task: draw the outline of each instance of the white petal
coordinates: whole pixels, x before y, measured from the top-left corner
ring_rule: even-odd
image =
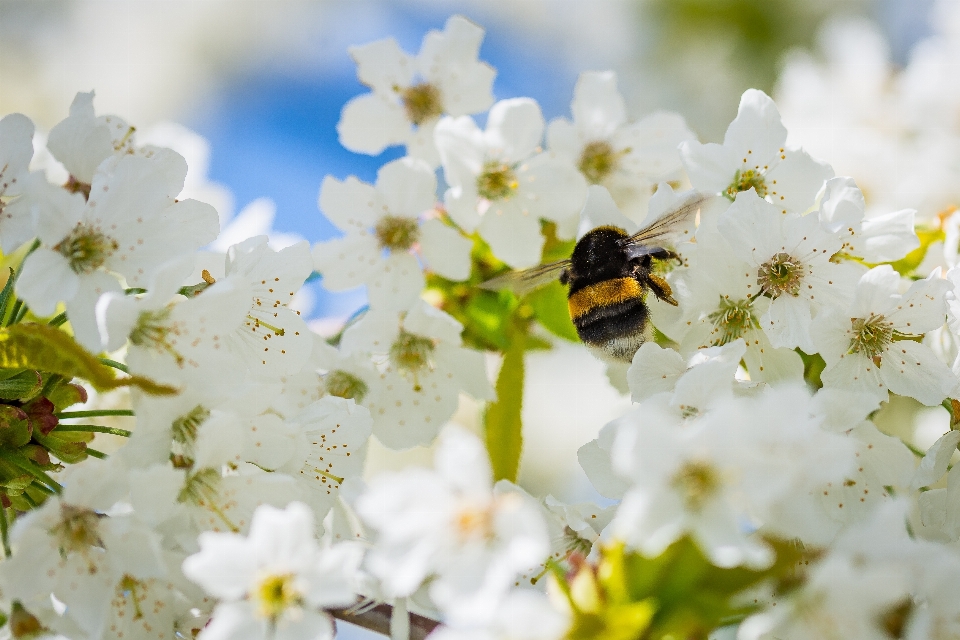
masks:
[[[395,312],[377,309],[370,309],[364,313],[360,319],[345,329],[340,345],[342,355],[350,355],[356,353],[370,352],[383,354],[388,353],[392,344],[399,334],[399,321]]]
[[[410,135],[411,127],[402,106],[377,93],[368,93],[356,97],[347,102],[342,111],[337,127],[340,142],[345,148],[358,153],[377,155],[389,146],[404,144]]]
[[[914,220],[916,211],[911,209],[907,209],[878,216],[874,216],[863,221],[860,237],[856,238],[855,243],[860,255],[869,262],[882,262],[899,260],[921,245],[915,230]]]
[[[450,315],[423,301],[419,301],[411,307],[404,319],[404,328],[408,331],[417,335],[438,339],[445,343],[453,345],[459,345],[463,326]]]
[[[761,318],[760,324],[770,339],[772,345],[776,347],[799,348],[806,353],[814,353],[816,349],[811,336],[811,308],[809,300],[803,297],[795,297],[785,294],[772,301],[767,313]]]
[[[95,307],[100,296],[109,293],[121,293],[122,289],[114,276],[100,271],[97,271],[79,276],[79,286],[76,293],[70,300],[66,301],[66,311],[76,339],[82,346],[95,353],[101,351],[103,347],[101,335],[97,324]]]
[[[323,214],[341,230],[347,232],[364,231],[372,227],[383,213],[383,201],[374,186],[362,182],[352,175],[342,182],[330,176],[326,176],[322,182],[318,204]]]
[[[95,310],[100,339],[105,350],[109,352],[115,351],[124,345],[129,335],[135,327],[139,312],[135,299],[118,292],[104,294],[98,301]]]
[[[487,150],[484,135],[472,118],[465,116],[455,118],[449,117],[441,118],[434,130],[434,137],[443,167],[446,181],[451,187],[464,189],[475,197],[476,189],[476,178],[482,170]]]
[[[879,369],[871,360],[859,354],[842,354],[837,362],[828,365],[821,375],[821,379],[825,387],[830,387],[864,393],[883,401],[888,399],[887,386],[881,378]]]
[[[88,184],[92,182],[94,174],[100,163],[114,153],[112,138],[108,126],[96,119],[93,104],[94,92],[77,94],[70,108],[70,115],[51,130],[47,139],[47,148],[67,169],[79,181]]]
[[[394,252],[385,260],[381,262],[382,268],[373,270],[367,283],[367,291],[370,302],[372,308],[385,309],[397,311],[408,308],[418,298],[425,284],[424,277],[416,257],[408,253]]]
[[[26,241],[36,237],[49,246],[57,245],[80,221],[86,203],[82,194],[69,192],[61,187],[49,183],[42,172],[34,172],[23,177],[23,195],[4,206],[0,218],[0,242],[5,253],[10,253]]]
[[[911,490],[916,490],[936,483],[946,472],[951,458],[960,443],[960,431],[949,431],[938,439],[927,452],[916,471],[911,484]]]
[[[434,357],[437,368],[453,373],[458,384],[465,393],[478,400],[493,400],[496,396],[494,389],[488,378],[487,373],[484,354],[476,351],[440,344],[435,348]]]
[[[340,291],[353,288],[365,283],[373,272],[378,268],[383,259],[377,242],[372,236],[352,232],[345,237],[319,243],[313,247],[313,266],[323,277],[323,286],[330,291]]]
[[[478,197],[474,190],[464,190],[458,187],[454,187],[447,190],[444,197],[444,206],[451,218],[455,222],[467,233],[474,232],[482,219],[477,209],[478,203]]]
[[[688,369],[686,363],[677,351],[663,348],[653,342],[646,342],[637,350],[627,374],[631,392],[631,397],[634,402],[640,402],[651,396],[664,391],[672,391],[678,378]]]
[[[7,196],[14,196],[21,192],[23,179],[27,174],[29,165],[34,152],[33,144],[34,124],[23,114],[15,113],[4,116],[0,121],[0,195]]]
[[[477,436],[463,428],[452,426],[445,430],[435,454],[434,465],[437,472],[449,483],[465,494],[488,494],[493,483],[488,454],[483,444]]]
[[[420,252],[427,265],[431,270],[448,279],[456,281],[462,281],[470,278],[471,262],[470,254],[473,243],[454,228],[437,219],[428,219],[421,226]]]
[[[581,143],[577,130],[574,124],[565,118],[558,118],[551,121],[547,128],[547,145],[549,150],[554,153],[560,155],[565,156],[576,162],[582,152]]]
[[[707,193],[722,193],[733,182],[738,166],[738,159],[724,146],[713,143],[703,144],[693,140],[683,142],[680,146],[680,155],[685,169],[694,188]]]
[[[565,220],[578,214],[585,203],[587,192],[587,183],[583,176],[571,162],[551,153],[541,153],[525,163],[518,174],[519,189],[516,195],[521,207],[526,209],[529,214],[555,221]]]
[[[374,420],[373,433],[382,444],[393,449],[403,449],[431,443],[441,428],[455,411],[458,404],[458,395],[455,383],[432,372],[419,373],[416,388],[413,383],[389,371],[378,393],[372,393],[365,401]]]
[[[890,265],[881,265],[870,270],[861,277],[858,283],[850,312],[852,318],[867,318],[874,314],[886,314],[895,307],[900,298],[897,294],[900,277]]]
[[[737,116],[729,126],[725,134],[723,146],[732,152],[738,163],[746,157],[744,164],[752,166],[754,162],[767,163],[773,158],[778,157],[785,143],[787,132],[781,121],[780,115],[772,99],[760,90],[750,89],[742,95]]]
[[[441,164],[441,159],[435,141],[435,129],[439,119],[432,119],[422,123],[413,129],[409,137],[406,142],[408,157],[424,161],[432,170],[437,168]]]
[[[902,296],[895,309],[885,316],[898,329],[905,333],[914,334],[926,333],[942,326],[947,310],[945,295],[953,289],[953,283],[941,277],[938,268],[931,275],[924,279],[913,282],[909,288]]]
[[[532,215],[525,215],[511,202],[494,202],[485,213],[480,224],[479,233],[489,244],[494,254],[509,266],[517,269],[535,266],[540,262],[544,239],[541,233],[539,219]]]
[[[880,376],[892,392],[914,398],[928,406],[939,405],[957,384],[957,379],[953,372],[935,356],[929,347],[909,340],[903,340],[893,344],[882,354]]]
[[[357,65],[357,75],[359,80],[376,91],[385,94],[393,93],[394,87],[405,88],[411,84],[415,72],[414,62],[409,55],[404,52],[393,38],[387,38],[359,46],[352,46],[347,49]]]
[[[16,285],[16,292],[38,316],[50,316],[55,312],[57,303],[72,299],[76,294],[80,285],[80,278],[70,267],[68,261],[60,253],[41,247],[28,256],[23,264],[23,269]]]
[[[780,154],[784,158],[763,177],[768,190],[768,197],[773,204],[785,212],[795,212],[802,213],[811,207],[824,182],[833,176],[833,169],[825,163],[814,159],[804,151],[789,149]]]
[[[614,136],[613,140],[618,150],[629,147],[631,151],[624,159],[625,168],[632,172],[638,172],[655,180],[664,179],[681,168],[679,146],[682,142],[696,139],[695,135],[687,126],[682,116],[671,112],[656,112],[635,123],[624,128]]]
[[[846,238],[854,231],[859,229],[864,216],[865,204],[863,195],[853,179],[848,177],[835,177],[827,181],[821,201],[819,212],[819,219],[821,223],[829,232],[838,234]]]
[[[530,156],[540,145],[543,135],[545,124],[539,105],[534,100],[527,98],[515,98],[497,102],[490,110],[484,135],[485,142],[492,155],[508,163],[518,162]]]
[[[608,138],[616,129],[626,121],[626,108],[624,100],[618,89],[616,73],[610,71],[604,72],[585,72],[581,73],[576,84],[571,109],[574,122],[585,140],[599,140]]]
[[[425,162],[406,157],[386,164],[378,170],[376,187],[390,215],[416,218],[435,205],[437,184],[435,174]]]
[[[228,335],[231,347],[244,350],[251,355],[246,359],[253,375],[263,380],[273,380],[281,376],[291,375],[301,370],[310,354],[312,342],[312,335],[305,322],[296,311],[283,306],[264,305],[269,308],[253,306],[238,333]]]

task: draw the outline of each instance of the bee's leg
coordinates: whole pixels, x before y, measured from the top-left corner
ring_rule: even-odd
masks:
[[[569,283],[570,277],[570,269],[564,268],[559,275],[559,280],[561,284],[566,285]]]
[[[657,298],[674,306],[678,306],[678,302],[672,297],[672,289],[669,284],[664,278],[652,273],[646,274],[645,283],[656,296]]]

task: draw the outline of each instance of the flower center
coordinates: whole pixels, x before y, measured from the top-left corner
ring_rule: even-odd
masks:
[[[429,83],[421,83],[409,87],[400,91],[400,97],[409,120],[417,126],[430,119],[438,117],[444,112],[439,89]]]
[[[798,296],[800,291],[800,284],[803,274],[803,265],[797,260],[785,252],[780,252],[759,267],[758,274],[758,282],[764,293],[775,299],[784,293],[793,296]]]
[[[369,390],[368,385],[360,378],[342,370],[333,370],[326,374],[323,380],[326,392],[330,395],[347,399],[353,399],[359,403],[365,396]]]
[[[617,153],[607,141],[594,141],[589,143],[584,147],[578,165],[580,171],[591,184],[600,184],[607,177],[616,170],[619,164],[620,157],[629,151],[629,149]]]
[[[892,323],[886,321],[882,315],[872,315],[868,318],[855,318],[851,320],[854,336],[850,342],[849,353],[862,353],[877,363],[883,352],[893,341],[894,332]]]
[[[102,546],[99,534],[99,517],[94,511],[64,504],[61,507],[61,519],[51,532],[58,540],[60,553],[64,556],[71,552],[84,552],[92,546]]]
[[[390,348],[390,360],[397,369],[415,374],[429,366],[429,359],[435,348],[434,342],[430,339],[401,330],[399,335]]]
[[[687,508],[692,511],[698,511],[704,506],[708,499],[717,492],[721,484],[719,474],[715,468],[708,463],[700,461],[691,461],[684,464],[676,473],[671,480],[671,484],[680,494]]]
[[[738,192],[747,191],[753,187],[760,198],[765,198],[768,192],[762,173],[751,169],[743,171],[737,170],[734,179],[723,194],[730,200],[734,200]]]
[[[720,295],[720,302],[716,311],[708,315],[716,330],[721,335],[713,342],[714,346],[721,346],[740,338],[748,331],[759,326],[757,320],[753,317],[752,308],[752,302],[748,300],[733,301]]]
[[[270,619],[273,623],[280,618],[286,610],[293,608],[299,608],[303,602],[302,595],[297,587],[295,574],[269,575],[262,579],[257,586],[255,595],[258,605],[258,612],[261,616]]]
[[[71,268],[75,273],[82,274],[90,273],[103,265],[107,258],[119,248],[118,242],[88,225],[81,222],[58,244],[53,248],[68,260]]]
[[[459,510],[455,517],[454,527],[462,541],[481,539],[490,539],[494,537],[494,521],[492,509],[487,505],[481,505],[469,504]]]
[[[563,544],[568,553],[578,553],[584,556],[588,556],[594,544],[589,540],[582,537],[573,529],[569,525],[564,528],[562,535]]]
[[[388,215],[381,218],[375,226],[375,233],[381,249],[388,249],[392,251],[407,251],[419,240],[420,230],[417,220],[405,217]]]
[[[477,176],[477,192],[481,197],[491,201],[508,198],[519,185],[513,167],[504,163],[491,161],[484,164],[483,171]]]
[[[185,361],[184,357],[174,349],[175,340],[170,339],[179,334],[176,324],[168,324],[171,309],[168,307],[157,310],[142,311],[139,315],[135,325],[129,336],[131,344],[145,348],[154,348],[160,351],[165,351],[174,358],[178,366],[182,367]]]

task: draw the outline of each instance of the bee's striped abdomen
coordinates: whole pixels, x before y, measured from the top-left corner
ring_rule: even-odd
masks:
[[[635,278],[625,277],[605,280],[585,286],[568,296],[568,306],[571,318],[582,341],[613,359],[629,361],[643,340],[647,323],[648,312],[644,302],[644,290]]]

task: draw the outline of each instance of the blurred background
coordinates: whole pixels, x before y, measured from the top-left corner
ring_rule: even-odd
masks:
[[[497,99],[528,95],[539,101],[547,119],[566,114],[579,71],[615,69],[634,118],[661,108],[680,112],[703,141],[720,141],[744,90],[754,86],[775,95],[793,140],[833,164],[839,174],[854,175],[873,207],[916,207],[928,219],[960,200],[960,15],[955,0],[384,0],[0,0],[0,114],[23,111],[44,131],[66,116],[75,92],[95,89],[98,114],[117,113],[148,137],[176,138],[191,163],[191,181],[227,220],[243,214],[256,223],[244,228],[270,229],[281,244],[299,236],[315,242],[337,233],[316,209],[318,187],[325,174],[373,180],[379,165],[402,154],[395,148],[378,157],[358,156],[340,147],[335,129],[343,103],[363,91],[346,48],[392,35],[407,52],[416,53],[428,29],[441,29],[449,14],[462,13],[487,29],[480,56],[499,71],[493,90]],[[597,498],[576,463],[576,450],[629,403],[607,380],[603,366],[577,345],[561,345],[554,352],[530,355],[525,410],[526,450],[520,480],[535,495],[552,493],[565,500]],[[337,325],[364,303],[364,291],[330,294],[312,282],[307,306],[321,331]],[[917,423],[915,407],[899,406],[889,422],[926,448],[945,428],[936,410]],[[427,450],[398,455],[375,449],[370,462],[375,469],[430,460]],[[477,408],[466,405],[458,419],[475,427]],[[163,124],[179,122],[198,136]]]

